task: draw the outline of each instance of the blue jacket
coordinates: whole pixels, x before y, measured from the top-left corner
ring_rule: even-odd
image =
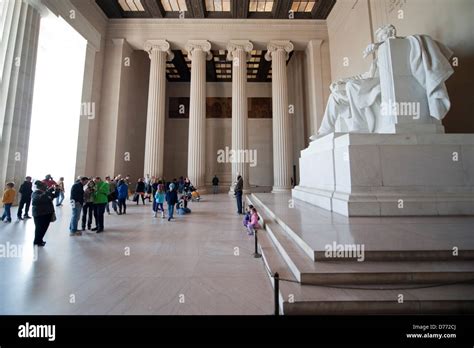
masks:
[[[126,184],[121,184],[117,189],[118,195],[118,199],[126,199],[128,196],[128,185]]]

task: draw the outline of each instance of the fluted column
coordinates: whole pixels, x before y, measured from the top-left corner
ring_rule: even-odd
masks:
[[[272,96],[273,118],[272,122],[273,126],[273,154],[274,182],[272,192],[277,193],[291,191],[292,163],[291,131],[289,118],[288,89],[286,63],[289,57],[289,53],[295,48],[290,41],[271,41],[268,45],[265,57],[268,61],[272,61]]]
[[[232,174],[233,182],[237,177],[237,175],[241,175],[243,179],[243,187],[247,192],[249,188],[249,163],[244,155],[248,150],[248,132],[247,128],[248,120],[247,83],[247,64],[248,54],[253,48],[253,44],[247,40],[232,40],[227,44],[228,54],[227,59],[232,61],[233,70],[232,83],[232,149],[236,155],[232,164]],[[230,190],[233,191],[233,186]]]
[[[148,53],[151,61],[150,70],[148,101],[145,150],[144,169],[144,174],[149,174],[150,176],[163,177],[164,149],[165,113],[166,93],[166,60],[170,61],[174,58],[174,54],[170,50],[170,46],[168,42],[164,40],[150,40],[145,43],[145,49]]]
[[[4,21],[2,21],[3,39],[0,45],[0,68],[3,69],[2,84],[0,91],[0,185],[4,186],[4,182],[12,181],[18,184],[23,180],[26,174],[34,87],[38,42],[41,16],[43,7],[41,3],[31,0],[27,1],[9,1],[2,4],[4,12]]]
[[[212,59],[212,55],[210,51],[211,45],[208,41],[202,40],[192,40],[187,43],[185,48],[192,63],[191,72],[190,103],[189,117],[188,156],[188,176],[194,186],[204,192],[205,186],[205,173],[206,127],[206,60]]]

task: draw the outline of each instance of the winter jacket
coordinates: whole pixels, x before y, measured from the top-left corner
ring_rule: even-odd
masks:
[[[5,189],[2,200],[2,203],[7,204],[13,204],[16,195],[16,191],[12,188],[8,188],[6,189]]]
[[[136,186],[136,188],[135,192],[140,193],[144,193],[145,191],[145,183],[143,182],[138,182]]]
[[[243,180],[241,177],[237,182],[235,187],[234,190],[235,193],[242,192],[243,188]]]
[[[124,183],[120,185],[119,185],[117,189],[118,195],[118,199],[127,199],[128,197],[128,185]]]
[[[177,203],[178,201],[178,195],[176,191],[175,190],[171,190],[166,193],[166,201],[169,205],[173,205]]]
[[[37,217],[39,216],[46,215],[54,213],[54,207],[52,202],[55,196],[49,191],[45,191],[37,190],[32,194],[32,205],[33,217]]]
[[[96,190],[93,197],[94,197],[94,204],[107,204],[108,202],[108,196],[110,192],[109,184],[107,182],[101,181],[98,183],[96,183]]]
[[[82,206],[84,203],[84,191],[82,183],[80,181],[76,181],[76,182],[71,188],[71,192],[70,199],[81,204]]]
[[[254,228],[254,229],[258,229],[261,228],[259,222],[258,224],[259,217],[257,213],[253,213],[250,220],[250,226]]]
[[[219,182],[219,179],[216,177],[215,176],[212,180],[212,185],[214,186],[218,186]]]
[[[164,203],[165,199],[165,194],[162,190],[162,192],[157,191],[155,195],[155,199],[156,203]]]
[[[22,199],[26,199],[31,198],[33,192],[32,187],[32,182],[24,181],[22,185],[21,185],[19,189],[19,193],[21,194]]]

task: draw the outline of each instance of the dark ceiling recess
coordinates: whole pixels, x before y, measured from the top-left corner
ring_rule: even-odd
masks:
[[[335,4],[336,0],[250,0],[95,0],[98,5],[108,17],[117,19],[128,18],[221,18],[228,18],[284,19],[326,19]],[[213,51],[213,59],[207,62],[206,72],[208,82],[232,82],[232,64],[227,59],[227,51],[223,50]],[[267,62],[264,57],[266,51],[255,50],[250,53],[251,57],[247,63],[247,82],[271,82],[272,78],[271,62]],[[189,82],[191,74],[191,63],[188,58],[186,52],[179,50],[174,50],[175,56],[172,62],[167,62],[167,79],[171,82]],[[290,54],[290,60],[293,53]]]
[[[247,18],[264,19],[326,19],[337,0],[307,0],[303,1],[297,0],[96,0],[96,2],[108,18],[118,19],[123,18],[213,18],[245,19]]]

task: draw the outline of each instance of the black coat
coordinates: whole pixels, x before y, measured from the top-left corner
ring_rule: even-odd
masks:
[[[80,203],[82,206],[84,202],[84,189],[82,183],[79,181],[78,181],[72,186],[71,191],[70,199]]]
[[[237,183],[234,189],[234,191],[235,193],[242,192],[243,188],[243,180],[244,179],[240,178]]]
[[[135,192],[141,193],[145,193],[145,183],[143,182],[138,182],[136,186],[136,188]]]
[[[167,192],[165,198],[167,202],[169,205],[173,205],[177,203],[178,201],[178,195],[176,191],[174,190]]]
[[[21,193],[21,198],[24,199],[31,199],[32,193],[33,193],[32,188],[32,182],[24,181],[20,187],[19,190],[20,195]]]
[[[53,192],[49,191],[42,191],[38,190],[32,193],[32,205],[33,217],[37,217],[40,216],[54,213],[54,207],[52,202],[54,198]]]

